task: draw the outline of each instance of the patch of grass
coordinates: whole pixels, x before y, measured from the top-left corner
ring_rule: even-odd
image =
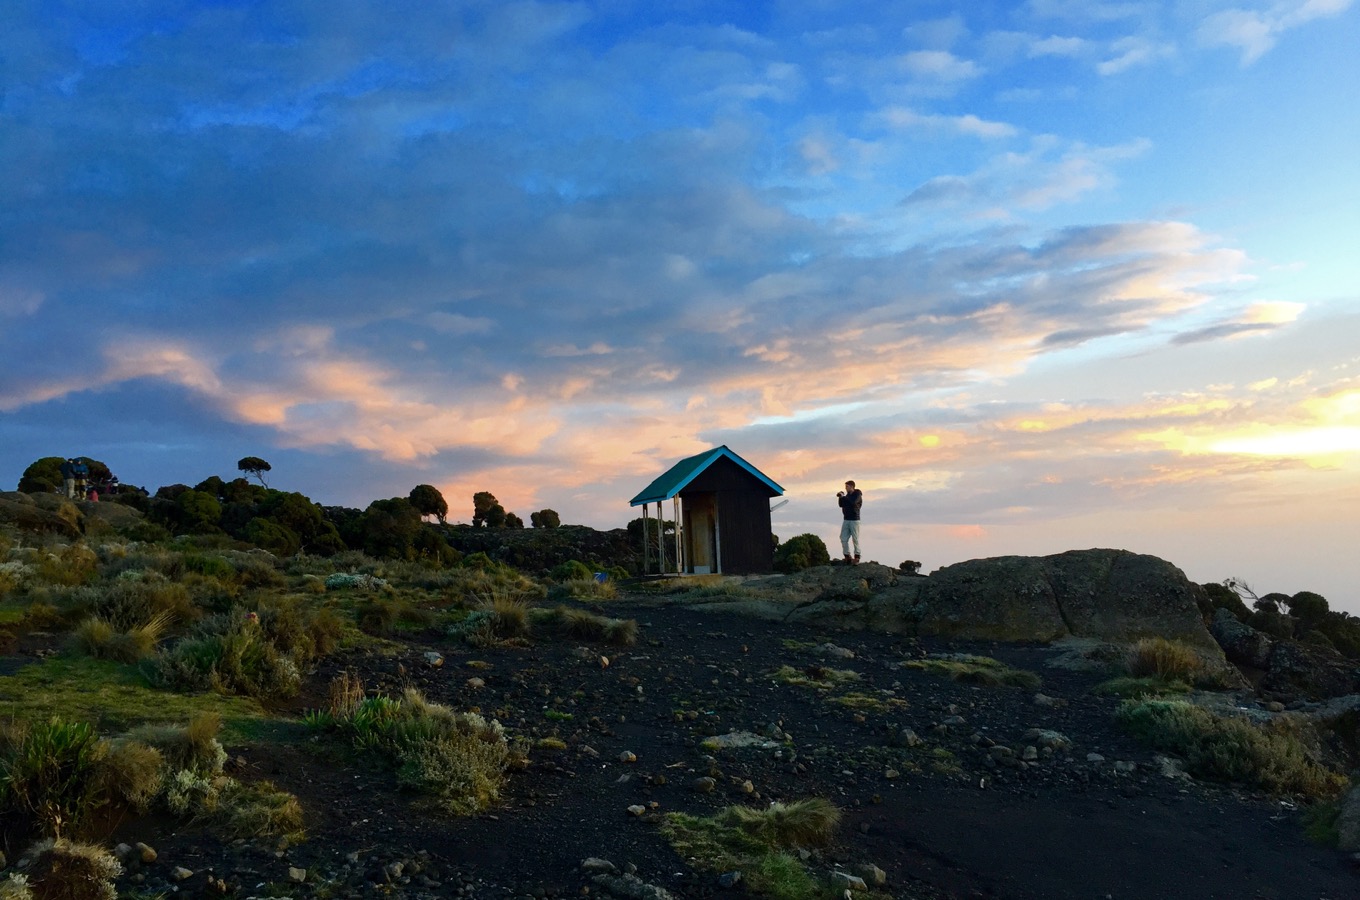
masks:
[[[231,698],[214,694],[190,695],[161,691],[154,688],[137,668],[116,662],[85,657],[58,656],[22,667],[12,674],[0,677],[0,720],[37,721],[60,715],[71,720],[89,721],[103,730],[116,732],[144,723],[185,722],[198,712],[211,711],[220,714],[230,735],[239,726],[266,718],[265,712],[256,700]]]
[[[990,686],[1006,686],[1022,688],[1026,690],[1037,690],[1041,684],[1041,678],[1033,672],[1014,668],[993,658],[966,654],[951,654],[920,660],[911,660],[904,663],[904,667],[923,671],[963,683]]]
[[[106,752],[98,765],[97,778],[101,792],[118,804],[137,812],[145,812],[160,793],[164,778],[164,755],[154,747],[141,741],[125,738],[108,741]]]
[[[208,776],[220,774],[228,756],[219,740],[222,724],[221,717],[213,713],[199,713],[190,718],[187,724],[144,725],[128,734],[131,739],[143,742],[159,751],[168,770],[174,772],[186,770]]]
[[[1298,794],[1319,798],[1332,797],[1345,787],[1347,779],[1310,759],[1303,742],[1295,735],[1279,728],[1262,729],[1244,718],[1221,716],[1184,701],[1147,700],[1124,702],[1117,711],[1117,719],[1123,727],[1156,749],[1177,754],[1185,759],[1188,771],[1199,777],[1255,785],[1277,794]]]
[[[840,818],[840,812],[826,800],[813,799],[773,805],[766,811],[734,806],[728,807],[711,817],[699,817],[681,813],[668,814],[661,830],[680,856],[694,860],[695,867],[709,871],[742,871],[752,892],[781,900],[807,900],[811,898],[836,896],[830,885],[819,881],[791,851],[797,847],[818,845],[828,841]]]
[[[563,722],[569,722],[574,718],[573,714],[554,709],[548,709],[544,711],[544,717],[552,721]]]
[[[786,638],[781,640],[781,646],[786,650],[795,651],[811,649],[818,645],[814,642]]]
[[[538,739],[534,744],[539,749],[551,751],[563,751],[567,749],[568,745],[561,738],[551,736]]]
[[[849,692],[842,695],[831,697],[828,702],[856,710],[864,710],[878,712],[884,712],[889,710],[906,708],[909,704],[901,699],[884,693],[874,694],[868,694],[860,692]]]
[[[267,699],[284,699],[296,694],[302,681],[299,667],[292,657],[277,646],[252,614],[239,608],[200,622],[191,634],[157,655],[144,666],[149,678],[159,686],[185,691],[210,691]]]
[[[1155,676],[1136,677],[1130,676],[1121,676],[1103,682],[1095,688],[1095,693],[1129,699],[1144,699],[1187,694],[1191,689],[1190,685],[1183,681]]]
[[[612,581],[596,582],[592,576],[582,579],[572,579],[553,585],[548,591],[547,599],[554,602],[572,599],[587,601],[606,601],[616,599],[618,595],[617,587]]]
[[[860,674],[852,670],[841,670],[818,665],[808,666],[801,670],[785,665],[774,671],[773,677],[777,680],[790,685],[823,689],[828,689],[848,683],[860,681]]]

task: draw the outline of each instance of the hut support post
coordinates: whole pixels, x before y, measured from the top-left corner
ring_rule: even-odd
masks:
[[[658,560],[658,574],[664,574],[666,570],[664,538],[664,515],[662,502],[658,500],[657,507]]]
[[[684,572],[684,566],[682,542],[682,529],[680,510],[680,501],[678,496],[672,498],[675,523],[675,555],[676,571],[678,575]]]
[[[644,554],[644,563],[642,573],[644,576],[650,573],[649,523],[648,510],[649,504],[644,503],[642,520],[643,524],[642,529],[642,538]]]

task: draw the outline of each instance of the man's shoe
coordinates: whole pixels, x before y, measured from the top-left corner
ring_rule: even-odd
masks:
[[[853,557],[853,564],[857,566],[860,562],[860,557],[857,555]]]
[[[843,562],[846,564],[852,564],[852,558],[849,554],[845,554]]]

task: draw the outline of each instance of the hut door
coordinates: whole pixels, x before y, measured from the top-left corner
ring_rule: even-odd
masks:
[[[712,493],[701,493],[685,496],[685,544],[691,571],[697,575],[718,572],[718,561],[716,555],[716,495]]]

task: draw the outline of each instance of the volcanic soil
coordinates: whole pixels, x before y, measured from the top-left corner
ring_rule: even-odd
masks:
[[[1046,666],[1059,651],[1038,646],[920,640],[885,634],[823,631],[708,612],[629,595],[596,610],[639,621],[641,637],[629,648],[548,639],[517,647],[475,649],[440,634],[406,635],[399,654],[342,654],[311,674],[294,708],[296,740],[228,746],[235,776],[267,779],[301,799],[308,839],[285,849],[265,842],[222,843],[209,834],[159,819],[125,823],[111,838],[155,846],[159,861],[126,877],[122,887],[190,893],[225,889],[234,896],[560,897],[602,894],[581,862],[600,857],[679,897],[746,896],[743,882],[729,889],[674,851],[660,832],[660,816],[677,810],[705,816],[727,805],[826,797],[845,813],[834,844],[809,858],[814,869],[861,872],[868,863],[887,873],[882,893],[899,898],[1260,898],[1336,900],[1360,896],[1360,874],[1345,856],[1307,841],[1295,805],[1238,787],[1208,784],[1182,777],[1116,726],[1116,700],[1092,693],[1102,676]],[[533,749],[527,769],[513,772],[498,807],[480,816],[453,818],[429,812],[416,797],[398,790],[393,772],[299,724],[303,709],[321,706],[330,680],[343,669],[358,673],[370,694],[416,687],[430,700],[498,718],[513,735],[562,738],[566,750]],[[902,664],[931,654],[960,652],[990,656],[1042,676],[1041,691],[958,683]],[[991,743],[1023,754],[1030,728],[1056,730],[1072,747],[1023,765],[993,765]],[[783,665],[818,676],[827,668],[856,671],[860,680],[825,689],[787,682],[774,675]],[[747,731],[771,738],[764,748],[705,750],[704,738]],[[179,883],[168,879],[172,866],[194,872]],[[695,788],[704,775],[716,781],[710,793]],[[903,728],[920,737],[917,746],[905,746]],[[426,660],[431,650],[444,658],[437,668]]]

